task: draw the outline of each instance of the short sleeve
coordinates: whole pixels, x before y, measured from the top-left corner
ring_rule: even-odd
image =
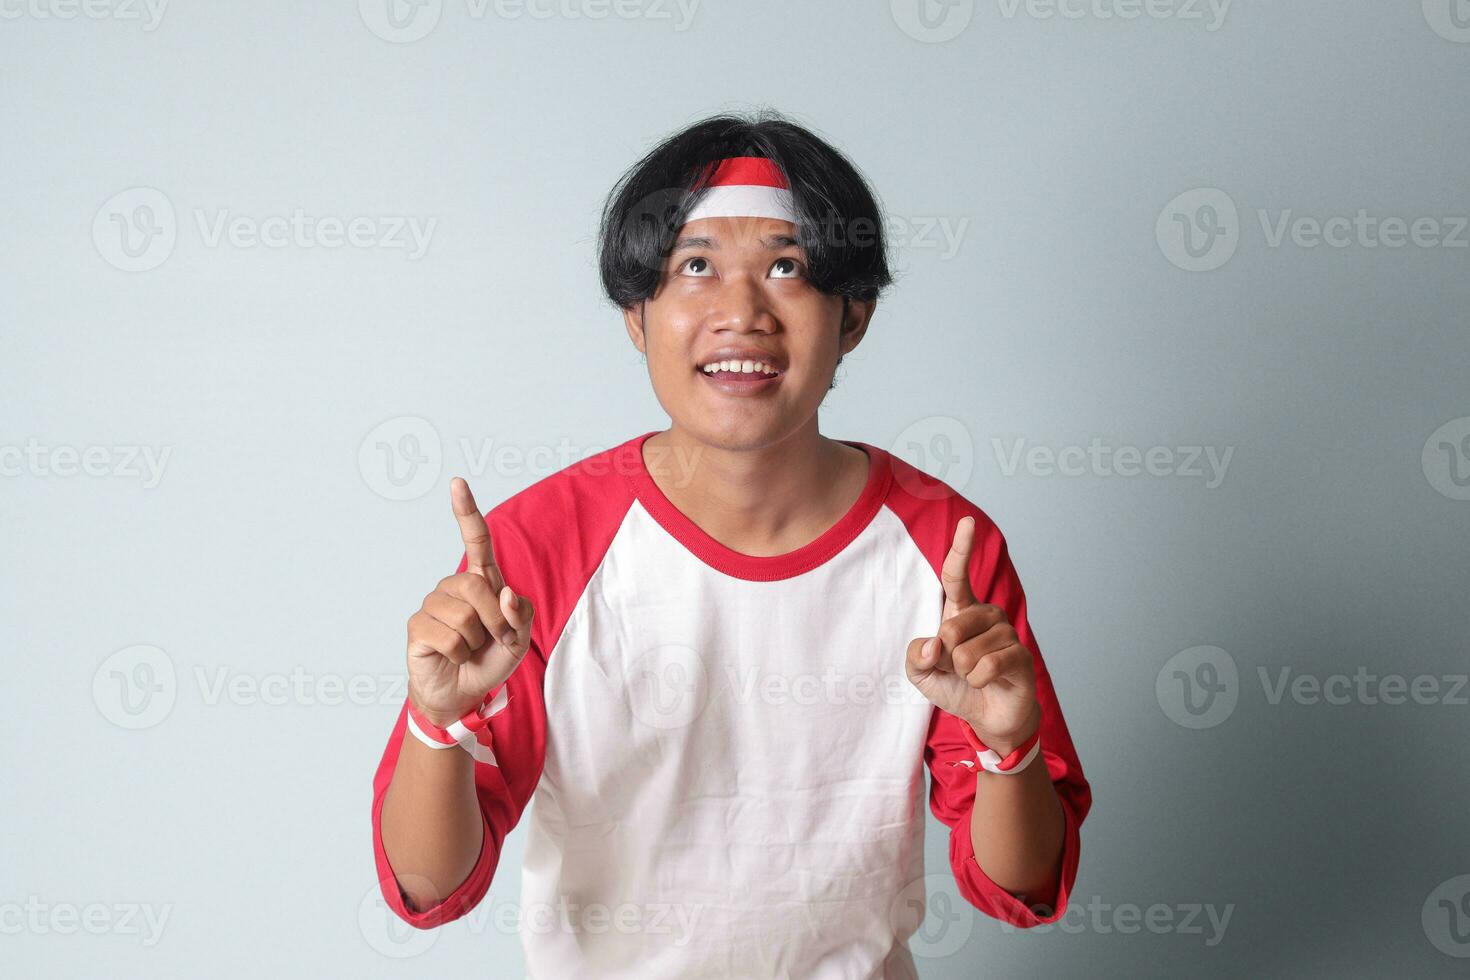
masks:
[[[410,925],[426,929],[457,919],[473,909],[489,891],[505,839],[519,821],[537,787],[545,760],[547,725],[543,688],[546,663],[537,629],[533,627],[531,648],[507,680],[486,696],[492,706],[503,692],[505,703],[493,712],[473,745],[475,789],[484,828],[482,848],[476,863],[466,879],[436,905],[416,912],[410,909],[383,846],[381,834],[382,806],[407,732],[407,703],[401,708],[373,781],[372,828],[377,875],[384,899],[393,912]],[[503,556],[520,552],[510,546],[516,535],[513,529],[503,526],[494,529],[498,560],[512,588],[518,585]],[[467,564],[462,557],[458,571],[463,572]]]
[[[1001,607],[1016,630],[1021,643],[1032,652],[1041,715],[1039,760],[1044,762],[1061,804],[1065,822],[1059,889],[1051,906],[1032,908],[990,879],[975,859],[970,827],[977,781],[975,754],[965,734],[967,722],[935,707],[923,757],[931,773],[930,807],[937,819],[950,828],[949,857],[959,892],[969,903],[995,918],[1025,929],[1058,920],[1065,911],[1080,859],[1080,827],[1091,805],[1091,791],[1080,764],[1048,672],[1027,618],[1025,597],[1002,535],[987,521],[977,520],[977,538],[970,569],[972,589],[979,600]]]

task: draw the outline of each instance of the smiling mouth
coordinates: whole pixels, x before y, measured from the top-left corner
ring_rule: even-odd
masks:
[[[718,390],[728,394],[753,394],[770,390],[778,385],[785,372],[766,373],[759,370],[747,371],[730,368],[717,368],[711,371],[696,367],[695,371]]]

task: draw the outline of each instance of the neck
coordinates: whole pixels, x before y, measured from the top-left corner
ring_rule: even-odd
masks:
[[[750,449],[732,449],[701,442],[676,424],[649,437],[643,445],[644,461],[655,483],[675,507],[716,540],[735,551],[752,556],[780,555],[804,546],[832,526],[856,502],[866,482],[868,462],[864,451],[821,436],[814,423],[777,442]]]

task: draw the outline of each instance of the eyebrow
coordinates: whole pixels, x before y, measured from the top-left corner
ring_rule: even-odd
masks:
[[[701,249],[718,250],[719,246],[716,240],[705,236],[679,238],[669,253],[670,255],[685,250]],[[782,248],[794,246],[799,247],[801,242],[790,236],[784,235],[772,235],[761,240],[760,244],[768,250],[777,250]]]

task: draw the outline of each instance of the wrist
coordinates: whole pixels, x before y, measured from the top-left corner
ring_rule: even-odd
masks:
[[[456,717],[445,718],[443,712],[425,712],[412,696],[407,700],[407,728],[416,739],[432,748],[440,749],[458,746],[473,750],[481,731],[488,723],[490,716],[504,708],[508,700],[508,693],[503,685],[499,685],[480,702]]]
[[[464,712],[456,713],[439,709],[427,707],[415,699],[409,698],[410,714],[417,719],[421,724],[428,723],[437,728],[447,729],[455,722],[463,718]]]
[[[967,719],[961,719],[965,727],[963,732],[967,742],[976,753],[981,768],[987,771],[1004,773],[1017,772],[1029,765],[1040,752],[1040,726],[1039,711],[1035,711],[1030,721],[1020,729],[1000,735],[987,732],[983,727]]]
[[[499,690],[499,685],[486,694],[484,698],[477,700],[456,699],[452,702],[445,704],[445,697],[433,698],[422,696],[410,677],[406,700],[412,714],[420,724],[429,724],[438,728],[447,729],[456,722],[464,719],[482,705],[490,696]]]

